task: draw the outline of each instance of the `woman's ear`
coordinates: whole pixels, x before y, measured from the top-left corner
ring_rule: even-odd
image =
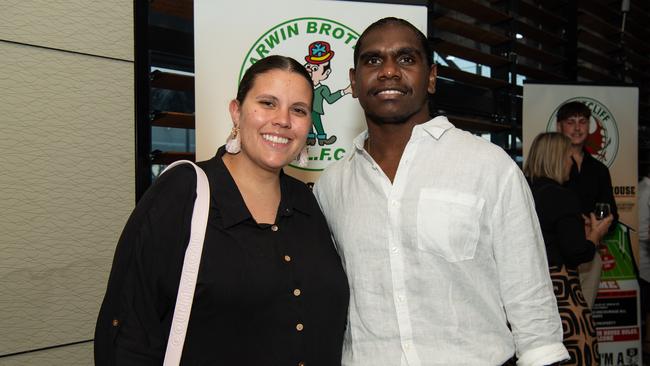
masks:
[[[239,121],[241,112],[240,104],[238,100],[234,99],[229,103],[229,110],[233,124],[233,125],[237,127],[239,125]]]

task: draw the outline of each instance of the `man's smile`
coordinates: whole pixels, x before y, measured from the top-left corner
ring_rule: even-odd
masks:
[[[384,87],[382,88],[378,88],[372,89],[370,94],[374,96],[400,96],[408,94],[406,88],[396,87]]]

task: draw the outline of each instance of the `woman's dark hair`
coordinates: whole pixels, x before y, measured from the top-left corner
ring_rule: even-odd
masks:
[[[259,75],[274,70],[281,70],[296,73],[303,77],[310,86],[312,86],[312,80],[305,67],[292,58],[278,55],[272,55],[262,59],[253,64],[245,73],[239,84],[236,99],[240,104],[243,102],[247,94],[253,86],[256,78]],[[312,96],[309,100],[313,99],[313,86],[311,89]]]
[[[419,29],[409,22],[403,19],[394,17],[385,17],[373,23],[364,30],[360,36],[355,46],[353,55],[354,59],[353,61],[355,69],[357,65],[360,50],[362,47],[362,43],[368,33],[377,28],[380,28],[387,25],[392,24],[400,25],[408,28],[414,32],[420,42],[423,55],[426,59],[428,68],[433,65],[433,51],[426,37]]]

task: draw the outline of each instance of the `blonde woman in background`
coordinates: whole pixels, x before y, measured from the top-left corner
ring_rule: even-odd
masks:
[[[571,360],[562,364],[579,365],[599,365],[599,358],[596,331],[590,309],[583,295],[577,270],[578,265],[592,260],[596,251],[596,247],[606,233],[612,221],[612,215],[598,221],[592,212],[589,218],[581,216],[579,199],[573,192],[562,186],[568,179],[571,167],[571,141],[565,136],[559,133],[552,132],[539,134],[534,140],[524,167],[524,172],[530,183],[546,247],[549,268],[560,315],[562,319],[564,335],[563,342],[571,356]]]

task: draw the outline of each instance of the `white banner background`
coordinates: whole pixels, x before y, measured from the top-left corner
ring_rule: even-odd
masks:
[[[304,65],[309,44],[315,41],[327,41],[335,53],[331,61],[332,73],[323,83],[334,92],[350,85],[348,73],[353,64],[353,48],[359,35],[369,25],[380,18],[392,16],[408,20],[426,34],[427,24],[427,7],[420,6],[317,0],[306,1],[284,0],[269,2],[242,0],[227,3],[208,0],[194,0],[195,47],[196,153],[197,161],[210,159],[225,141],[233,125],[228,110],[228,103],[235,97],[239,79],[250,65],[250,56],[259,59],[259,55],[279,54],[292,57]],[[349,94],[331,104],[324,102],[323,126],[328,135],[337,135],[337,141],[331,145],[321,146],[317,144],[310,148],[310,163],[307,169],[298,169],[291,166],[285,169],[287,173],[309,182],[314,182],[322,169],[330,163],[343,157],[351,145],[351,140],[365,128],[365,120],[358,102]]]

